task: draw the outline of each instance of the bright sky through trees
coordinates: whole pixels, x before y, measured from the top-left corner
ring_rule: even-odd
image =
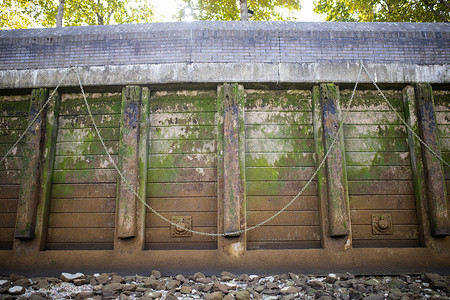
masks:
[[[159,21],[174,21],[176,20],[175,16],[179,8],[184,6],[183,2],[179,0],[150,0],[151,4],[155,6],[157,10],[156,13],[156,19]],[[290,15],[295,16],[297,21],[310,21],[308,22],[324,21],[326,17],[323,17],[313,12],[314,5],[313,2],[315,0],[301,0],[300,3],[302,5],[302,9]]]

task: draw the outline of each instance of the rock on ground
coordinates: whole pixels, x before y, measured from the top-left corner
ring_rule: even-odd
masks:
[[[12,274],[8,276],[0,276],[0,300],[13,299],[30,299],[34,300],[53,299],[160,299],[172,300],[177,299],[241,300],[258,299],[280,299],[284,300],[297,299],[318,299],[325,300],[334,299],[403,300],[426,299],[450,299],[450,276],[444,276],[433,273],[418,275],[405,274],[398,276],[355,276],[350,273],[335,273],[316,276],[293,273],[265,276],[250,274],[235,274],[225,271],[218,275],[209,276],[199,272],[192,275],[186,274],[178,274],[174,276],[168,276],[154,269],[149,274],[130,276],[124,276],[114,273],[107,273],[88,275],[81,273],[63,273],[56,277],[34,277],[28,278],[19,274]]]

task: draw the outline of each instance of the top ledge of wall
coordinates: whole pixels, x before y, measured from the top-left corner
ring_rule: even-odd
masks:
[[[155,23],[15,30],[0,30],[0,72],[3,78],[8,78],[9,84],[0,84],[0,88],[20,86],[17,82],[32,73],[37,77],[51,70],[60,70],[71,67],[112,69],[116,67],[123,71],[131,68],[150,69],[160,75],[159,69],[169,65],[176,66],[171,71],[186,70],[188,76],[171,76],[168,81],[184,79],[191,83],[191,71],[210,73],[214,70],[223,69],[242,72],[239,74],[228,74],[226,78],[239,78],[249,82],[283,82],[283,64],[294,70],[296,65],[311,66],[323,73],[330,65],[337,70],[343,65],[363,62],[387,65],[389,73],[400,73],[405,69],[415,68],[416,75],[421,66],[429,66],[427,74],[432,74],[430,78],[419,77],[427,82],[447,82],[450,57],[450,24],[444,23],[350,23],[328,22],[253,22],[200,21],[193,22]],[[317,72],[310,76],[301,72],[298,78],[288,80],[304,80],[308,77],[308,82],[316,82],[325,77]],[[250,72],[254,69],[261,69],[260,65],[275,74],[268,77],[265,73],[261,75],[265,80]],[[209,82],[215,82],[223,78],[219,73],[201,77]],[[146,78],[152,83],[161,78],[137,75],[142,76],[131,80],[136,81]],[[115,85],[129,80],[116,74]],[[394,78],[408,80],[417,76],[400,76]],[[312,72],[302,67],[302,72]],[[337,72],[333,78],[340,79]],[[30,72],[12,72],[22,70]]]
[[[16,30],[4,30],[0,31],[0,40],[7,39],[14,39],[16,42],[18,39],[31,38],[28,42],[37,42],[40,37],[48,38],[69,37],[82,36],[82,39],[86,39],[90,35],[103,35],[107,38],[112,39],[120,39],[129,34],[135,35],[144,34],[150,37],[154,34],[160,32],[213,32],[219,35],[226,35],[230,32],[236,31],[240,32],[244,35],[248,35],[252,32],[256,32],[263,35],[271,32],[284,32],[293,34],[301,32],[312,32],[335,33],[344,32],[363,33],[373,33],[388,37],[389,33],[407,33],[411,32],[420,33],[420,38],[436,38],[432,33],[450,33],[450,24],[446,23],[392,23],[388,22],[382,23],[373,22],[369,23],[353,22],[293,22],[271,21],[252,21],[248,22],[232,21],[197,21],[195,22],[171,22],[132,24],[93,26],[83,26],[56,28],[22,29]],[[443,37],[438,34],[437,38]],[[406,37],[400,34],[399,37]]]

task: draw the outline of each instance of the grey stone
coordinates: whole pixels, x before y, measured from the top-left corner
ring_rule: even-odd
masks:
[[[145,287],[149,287],[153,289],[160,289],[162,286],[163,285],[162,282],[151,277],[152,278],[148,278],[144,279],[144,285]]]
[[[122,285],[123,291],[126,291],[135,292],[137,287],[135,284],[124,284]]]
[[[31,281],[30,283],[29,279],[23,278],[25,279],[20,279],[15,281],[14,284],[16,286],[21,286],[25,288],[25,289],[29,287],[31,285]]]
[[[156,279],[160,279],[162,276],[161,272],[157,270],[152,270],[151,272],[151,276],[152,274],[155,278]]]
[[[123,277],[118,275],[113,275],[111,278],[111,283],[122,283],[123,281]]]
[[[330,273],[330,275],[329,273],[324,281],[327,283],[328,283],[332,284],[335,283],[338,279],[337,275],[333,273]]]
[[[204,293],[205,292],[207,293],[212,291],[214,286],[212,283],[211,283],[204,285],[202,289]]]
[[[235,278],[236,276],[233,274],[229,272],[224,271],[224,272],[221,273],[221,279],[224,281],[229,281]]]
[[[214,283],[214,291],[219,291],[223,293],[228,293],[229,289],[229,287],[228,286],[218,282]]]
[[[169,294],[166,294],[165,299],[168,300],[178,300],[178,297],[171,293],[167,293]]]
[[[203,297],[205,297],[205,300],[222,300],[223,298],[223,294],[220,292],[212,292],[214,293],[207,294]]]
[[[27,299],[30,300],[45,300],[46,298],[44,293],[44,296],[42,296],[37,294],[33,294]]]
[[[198,277],[200,278],[196,279],[196,281],[204,284],[212,283],[214,281],[210,278],[206,277]]]
[[[26,277],[21,275],[16,274],[12,274],[9,276],[9,280],[12,282],[14,282],[20,279],[26,279]]]
[[[249,300],[250,298],[250,292],[248,291],[238,291],[235,296],[236,300]]]
[[[189,286],[182,286],[180,290],[181,293],[184,294],[190,294],[192,292],[192,288]]]
[[[180,281],[176,280],[171,280],[167,282],[166,287],[169,290],[171,290],[178,287],[180,285]]]
[[[224,296],[222,300],[234,300],[235,298],[236,297],[232,294],[228,294]]]
[[[81,292],[76,295],[75,300],[78,300],[90,298],[94,296],[94,294],[90,292]]]
[[[298,293],[298,291],[295,287],[291,286],[287,287],[284,287],[280,290],[281,294],[285,295],[290,294],[294,294]]]
[[[267,282],[266,285],[267,288],[270,289],[275,289],[279,288],[279,284],[278,284],[274,282]]]
[[[424,281],[431,283],[433,281],[437,280],[441,280],[441,276],[439,274],[433,273],[426,273],[423,275]]]
[[[247,283],[251,281],[251,280],[248,274],[243,274],[239,276],[238,280],[245,282],[247,282]]]
[[[312,288],[318,290],[320,290],[324,289],[325,286],[324,285],[321,281],[313,280],[312,280],[308,282],[308,285]]]
[[[105,292],[112,291],[116,292],[124,290],[123,289],[123,285],[119,283],[110,283],[110,284],[103,286],[102,291]]]
[[[84,274],[79,272],[74,274],[64,272],[60,275],[60,279],[66,282],[73,282],[73,280],[78,279],[84,279],[85,277],[85,275]]]
[[[25,293],[25,288],[21,286],[14,286],[8,289],[9,294],[14,295],[20,295],[24,293]]]
[[[144,297],[147,297],[152,299],[159,298],[162,296],[162,293],[158,291],[148,291],[146,292]]]
[[[188,282],[188,281],[184,275],[179,274],[175,276],[175,279],[182,283]]]
[[[110,278],[109,277],[106,273],[102,273],[101,275],[96,277],[96,279],[99,284],[103,284],[103,285],[109,282]]]
[[[364,284],[370,286],[376,286],[380,284],[380,282],[374,278],[372,278],[366,281],[364,281]]]
[[[205,278],[205,275],[203,273],[199,272],[198,272],[193,275],[193,276],[195,280],[198,280],[200,278]]]

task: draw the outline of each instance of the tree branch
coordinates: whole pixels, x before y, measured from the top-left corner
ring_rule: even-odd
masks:
[[[440,18],[441,18],[443,22],[448,22],[447,18],[443,15],[435,10],[431,4],[430,4],[428,0],[423,0],[424,2],[429,8],[432,12],[434,14]]]

